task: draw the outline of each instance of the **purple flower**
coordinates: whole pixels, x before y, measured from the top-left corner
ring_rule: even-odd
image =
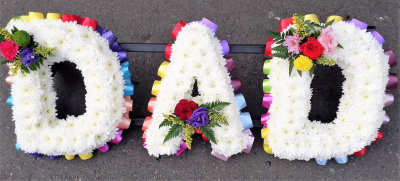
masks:
[[[36,61],[40,59],[40,56],[33,51],[33,48],[30,48],[26,47],[19,53],[21,54],[19,54],[22,59],[23,62],[25,66],[30,66],[31,64],[36,62]]]
[[[207,125],[209,121],[209,117],[207,112],[207,108],[205,107],[199,107],[201,108],[196,109],[191,116],[189,120],[186,120],[187,123],[191,126],[196,128],[201,127]]]
[[[282,44],[288,48],[288,52],[291,53],[299,54],[300,48],[300,38],[299,38],[297,33],[293,33],[295,34],[292,36],[286,36],[285,40],[286,41]]]

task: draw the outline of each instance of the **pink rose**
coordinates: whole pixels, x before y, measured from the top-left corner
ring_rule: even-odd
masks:
[[[5,42],[1,42],[0,45],[1,54],[5,57],[6,60],[10,61],[14,61],[15,59],[15,57],[18,51],[18,45],[13,42],[15,41],[11,40],[6,40]]]
[[[321,30],[321,33],[317,40],[323,47],[324,49],[324,53],[330,55],[334,54],[338,43],[336,40],[335,35],[332,28],[330,26],[326,28]]]

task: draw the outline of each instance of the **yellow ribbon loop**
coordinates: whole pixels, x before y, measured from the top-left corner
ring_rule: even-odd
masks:
[[[267,139],[264,139],[264,146],[263,146],[266,153],[267,151],[267,153],[272,155],[273,154],[272,150],[269,146],[268,141]]]
[[[29,12],[29,21],[33,20],[34,19],[44,19],[44,17],[43,13],[35,12]]]
[[[164,78],[166,75],[167,70],[170,63],[166,61],[164,61],[160,66],[158,70],[157,76],[158,75],[162,78]]]
[[[320,22],[317,15],[315,14],[307,14],[309,15],[305,15],[304,18],[305,21],[310,20],[312,22],[318,23],[319,25]]]
[[[23,20],[28,22],[29,20],[29,16],[25,15],[19,17],[21,17],[22,20],[23,18]]]
[[[75,158],[75,155],[65,155],[65,157],[67,160],[71,160]]]
[[[335,20],[333,23],[333,24],[338,22],[343,21],[343,17],[336,15],[331,15],[333,16],[329,16],[326,21],[327,23],[331,21],[331,20]]]
[[[263,138],[267,138],[267,136],[268,136],[270,132],[269,128],[264,128],[266,129],[261,129],[261,137]]]
[[[59,13],[47,13],[46,18],[46,19],[51,20],[57,20],[61,18],[59,17],[61,17]]]
[[[155,80],[153,85],[151,93],[155,96],[157,96],[160,91],[160,87],[161,81]]]
[[[84,154],[78,154],[79,157],[83,160],[87,160],[93,157],[93,153],[91,152],[92,153]]]

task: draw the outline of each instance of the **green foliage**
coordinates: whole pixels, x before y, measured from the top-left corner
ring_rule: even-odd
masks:
[[[311,69],[310,68],[309,73],[309,74],[311,78],[313,74],[315,69],[315,65],[313,65]]]
[[[207,103],[199,105],[198,107],[206,107],[208,109],[214,109],[216,111],[220,111],[225,107],[231,104],[227,102],[215,101],[216,102]]]
[[[21,30],[19,31],[15,31],[17,32],[13,33],[14,41],[18,46],[23,47],[28,46],[30,43],[31,39],[30,35],[25,31]]]
[[[159,129],[160,128],[164,126],[169,126],[173,125],[173,122],[169,121],[166,119],[159,125]]]
[[[288,58],[288,54],[282,53],[274,53],[270,55],[272,57],[276,57],[285,59]]]
[[[185,136],[184,138],[188,147],[188,149],[191,149],[191,145],[193,138],[192,140],[192,136],[195,132],[194,128],[190,126],[188,124],[183,127],[183,128],[185,131]]]
[[[213,130],[212,130],[210,125],[206,125],[202,127],[200,127],[200,130],[205,136],[206,137],[216,144],[218,143],[216,142]]]
[[[342,45],[340,43],[339,45],[338,43],[337,48],[339,48],[343,49]]]
[[[336,63],[337,62],[332,59],[328,59],[324,56],[322,56],[316,60],[316,63],[319,64],[323,65],[327,66],[326,65],[330,66],[334,66]]]
[[[183,129],[182,125],[176,124],[174,124],[169,130],[169,131],[164,140],[164,143],[169,140],[180,135],[183,131]]]

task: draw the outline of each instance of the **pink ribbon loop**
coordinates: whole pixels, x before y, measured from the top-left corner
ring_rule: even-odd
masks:
[[[386,93],[385,96],[385,104],[383,105],[387,106],[391,105],[394,101],[394,97],[393,94],[389,93]]]
[[[386,90],[392,90],[397,88],[398,80],[397,74],[395,73],[390,73],[388,77],[389,79],[388,83],[386,87]]]
[[[234,90],[234,92],[235,92],[241,88],[241,81],[237,78],[232,78],[231,83]]]
[[[263,101],[262,105],[266,108],[268,108],[269,109],[272,103],[272,101],[273,97],[269,94],[264,94]]]
[[[213,150],[211,153],[212,155],[224,161],[226,161],[230,158],[228,157],[227,157],[223,155],[222,155],[217,152]]]
[[[180,149],[174,154],[177,156],[181,155],[188,147],[186,143],[184,141],[182,144],[181,142]]]
[[[261,122],[263,125],[267,125],[267,122],[270,118],[270,113],[265,113],[267,114],[262,114],[261,118]]]
[[[389,55],[389,62],[388,62],[391,68],[392,67],[397,65],[397,63],[395,57],[392,50],[388,49],[390,50],[386,50],[384,53],[388,55]]]
[[[100,152],[104,152],[108,151],[109,147],[109,145],[107,143],[103,146],[98,148],[98,149]]]
[[[234,62],[233,61],[231,57],[229,56],[224,56],[225,60],[226,58],[226,63],[225,67],[226,67],[229,73],[233,71],[235,68]]]

